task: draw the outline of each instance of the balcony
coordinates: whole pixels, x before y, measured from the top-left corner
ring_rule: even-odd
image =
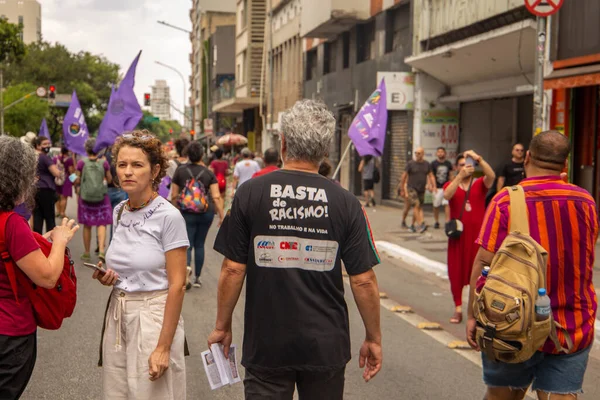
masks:
[[[363,0],[301,0],[301,10],[310,10],[310,12],[304,11],[301,14],[301,31],[300,36],[304,37],[321,38],[327,38],[334,37],[341,33],[346,31],[355,25],[370,18],[370,2]]]

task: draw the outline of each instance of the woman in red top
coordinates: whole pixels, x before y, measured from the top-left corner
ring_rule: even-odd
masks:
[[[18,304],[9,283],[7,272],[4,264],[0,259],[0,399],[18,399],[24,390],[32,374],[36,356],[36,323],[31,302],[20,290]],[[15,263],[37,286],[53,289],[62,271],[66,246],[78,228],[73,220],[63,219],[62,224],[44,235],[54,243],[48,259],[42,252],[30,229],[27,221],[20,214],[14,213],[8,217],[5,226],[0,227],[4,234],[4,243],[0,243],[1,250],[7,252]],[[38,156],[33,148],[12,137],[2,136],[0,140],[0,213],[14,212],[15,206],[25,201],[31,201],[35,191],[35,181]]]
[[[226,178],[229,174],[229,163],[225,160],[223,160],[223,152],[220,148],[215,150],[214,155],[217,158],[210,163],[209,168],[215,175],[219,184],[219,190],[223,199],[225,199],[224,194],[226,190]]]
[[[465,286],[469,285],[472,268],[479,246],[475,242],[478,236],[485,214],[485,200],[488,190],[492,186],[495,179],[495,173],[488,163],[474,151],[470,150],[457,157],[456,165],[458,172],[454,180],[444,185],[444,198],[449,201],[450,219],[458,219],[464,206],[461,221],[463,225],[463,231],[459,238],[449,238],[448,249],[448,273],[455,306],[455,312],[449,322],[457,324],[462,322],[462,293]],[[475,161],[481,166],[484,174],[484,178],[473,178]],[[471,184],[471,189],[467,196]]]

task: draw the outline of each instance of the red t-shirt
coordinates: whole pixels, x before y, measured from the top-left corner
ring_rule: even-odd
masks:
[[[228,168],[229,168],[228,162],[224,160],[215,160],[211,162],[210,167],[213,169],[215,176],[221,174],[224,176],[226,176]]]
[[[268,174],[279,169],[277,166],[268,166],[259,171],[254,174],[253,174],[252,178],[254,178]]]
[[[8,336],[23,336],[31,334],[36,331],[37,324],[36,323],[31,303],[22,290],[18,290],[19,305],[17,303],[9,282],[7,273],[3,262],[0,259],[0,334]],[[26,220],[18,214],[13,214],[8,218],[5,229],[5,241],[7,250],[14,262],[16,268],[16,262],[32,252],[40,248],[32,233],[30,228]]]

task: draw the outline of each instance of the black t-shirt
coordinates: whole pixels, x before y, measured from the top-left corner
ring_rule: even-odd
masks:
[[[442,188],[445,183],[449,181],[450,173],[452,169],[452,164],[447,160],[441,162],[436,159],[436,160],[431,163],[432,173],[434,174],[436,182],[436,188]]]
[[[204,186],[209,202],[209,208],[207,212],[214,212],[214,203],[212,200],[210,189],[210,185],[218,183],[214,174],[207,168],[201,165],[195,164],[181,164],[176,170],[172,179],[172,182],[176,184],[182,190],[190,179],[198,177],[202,171],[202,175],[198,178]]]
[[[504,186],[511,186],[516,185],[525,178],[524,167],[524,162],[516,163],[512,161],[506,164],[502,170],[500,176],[505,177],[505,181]]]
[[[255,369],[286,371],[321,371],[341,368],[351,359],[348,312],[344,296],[341,260],[350,276],[366,272],[379,263],[367,218],[358,200],[350,193],[323,176],[297,171],[279,170],[251,180],[240,186],[215,241],[214,249],[232,261],[247,265],[245,324],[242,365]]]
[[[408,175],[407,187],[415,190],[419,193],[424,193],[426,189],[427,183],[427,175],[431,172],[431,168],[430,163],[424,160],[419,162],[415,160],[411,160],[407,162],[405,169]]]

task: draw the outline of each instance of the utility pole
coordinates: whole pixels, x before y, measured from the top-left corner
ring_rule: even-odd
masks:
[[[4,135],[4,98],[3,100],[4,92],[3,94],[4,90],[3,84],[4,86],[3,77],[3,67],[4,66],[0,65],[0,135]]]
[[[274,84],[273,77],[274,79],[273,50],[273,34],[272,30],[273,24],[273,11],[272,0],[268,2],[270,6],[269,15],[269,46],[270,50],[269,61],[269,71],[270,79],[269,91],[270,89],[269,98],[269,104],[268,108],[270,119],[269,123],[272,132],[273,128],[274,108]]]
[[[543,130],[543,108],[544,86],[544,71],[545,51],[546,39],[547,35],[546,30],[546,24],[547,18],[539,16],[537,18],[537,33],[536,56],[534,79],[534,99],[533,132],[535,136]]]

